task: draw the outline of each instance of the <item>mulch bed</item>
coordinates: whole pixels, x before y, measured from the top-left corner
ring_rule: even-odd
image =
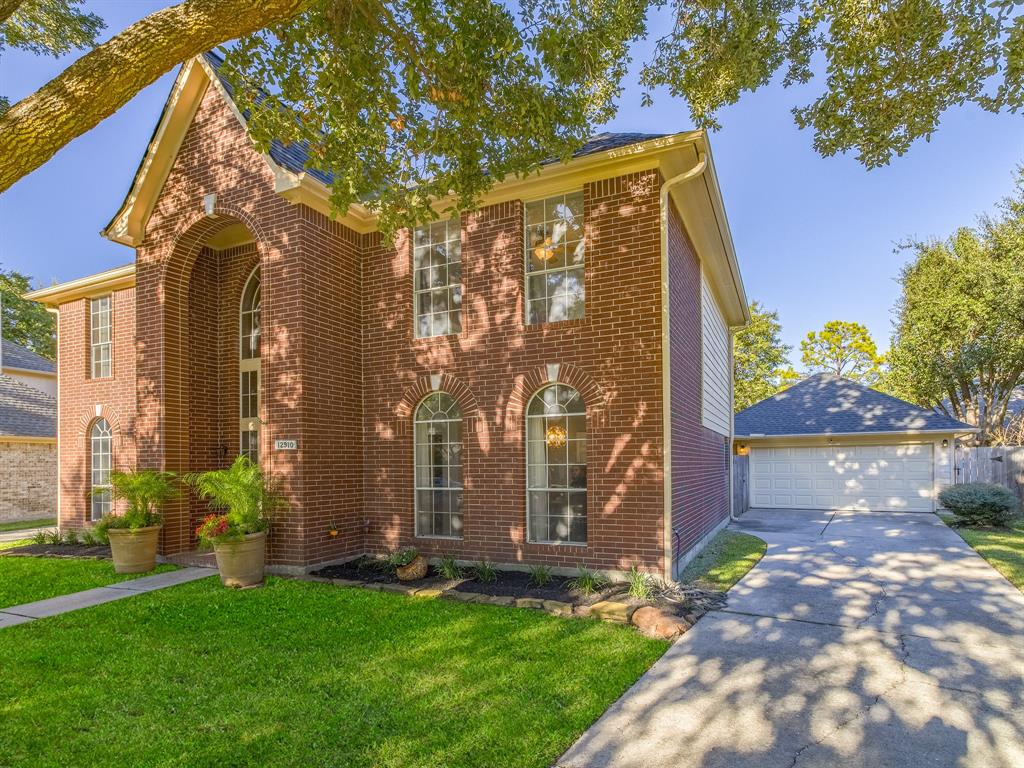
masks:
[[[310,575],[323,578],[348,580],[387,584],[400,583],[393,569],[386,567],[383,561],[371,557],[363,556],[345,563],[326,566],[310,572]],[[448,586],[452,583],[435,576],[430,576],[410,583],[421,587],[442,586]]]
[[[0,556],[40,556],[64,558],[111,559],[111,551],[109,545],[97,546],[58,544],[38,544],[34,543],[0,552]]]
[[[587,597],[569,588],[568,584],[572,578],[555,577],[546,585],[539,587],[530,583],[530,574],[519,571],[506,571],[496,570],[497,577],[495,581],[486,583],[472,578],[467,578],[454,587],[455,591],[476,593],[492,596],[504,596],[532,598],[551,600],[579,605],[598,602],[627,589],[626,584],[613,584]]]

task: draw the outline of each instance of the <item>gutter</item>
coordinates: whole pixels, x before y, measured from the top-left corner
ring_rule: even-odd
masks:
[[[664,576],[666,583],[674,580],[673,566],[672,493],[671,450],[672,446],[671,423],[671,385],[669,255],[668,251],[669,195],[673,188],[702,175],[707,167],[707,158],[703,151],[698,150],[698,162],[694,167],[663,182],[660,191],[661,288],[662,318],[662,387],[663,409],[663,493],[664,515],[663,523],[664,533]]]

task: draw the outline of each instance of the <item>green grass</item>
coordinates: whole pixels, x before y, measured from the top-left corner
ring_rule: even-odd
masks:
[[[0,558],[0,608],[7,607],[63,595],[174,569],[173,565],[158,565],[156,569],[148,574],[115,574],[112,563],[107,560],[8,556]],[[31,543],[31,540],[12,543],[18,545]]]
[[[19,539],[19,540],[0,542],[0,551],[16,548],[22,546],[28,545],[33,543],[33,539]]]
[[[758,563],[767,549],[764,541],[752,535],[726,530],[719,533],[708,545],[686,568],[681,576],[681,581],[694,583],[703,588],[720,591],[727,591]]]
[[[56,518],[41,518],[39,519],[29,520],[25,521],[0,523],[0,532],[4,532],[56,526]]]
[[[535,611],[425,599],[271,577],[263,590],[226,591],[212,578],[0,631],[0,718],[4,732],[1,763],[35,765],[256,766],[451,767],[548,767],[668,646],[627,628],[589,620],[557,618]]]
[[[1024,593],[1024,520],[1015,520],[1007,529],[957,527],[953,529],[973,548],[997,570]],[[955,518],[943,514],[942,519],[948,524]]]

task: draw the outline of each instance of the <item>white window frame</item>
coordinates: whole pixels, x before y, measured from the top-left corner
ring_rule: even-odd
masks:
[[[113,318],[112,295],[108,295],[90,298],[90,378],[95,379],[111,378],[113,374]],[[106,325],[98,325],[98,318],[102,318],[105,314]],[[101,339],[105,330],[105,340]]]
[[[435,221],[415,228],[412,233],[411,262],[413,297],[413,338],[430,338],[461,334],[464,326],[462,307],[462,300],[464,296],[461,230],[461,221],[458,217],[452,219]],[[419,274],[432,268],[429,264],[425,267],[418,267],[418,253],[429,253],[432,248],[444,244],[447,281],[444,285],[431,285],[425,289],[419,286]],[[424,297],[443,290],[447,292],[448,309],[444,311],[447,327],[446,332],[433,332],[433,318],[441,313],[421,312],[421,303]],[[420,319],[424,314],[430,318],[430,328],[428,333],[421,333]],[[454,282],[450,276],[450,270],[453,263],[459,265],[459,278]],[[452,330],[451,318],[454,314],[458,319],[458,330]],[[434,237],[443,226],[443,239]],[[423,243],[419,241],[425,234],[427,242]],[[456,309],[451,308],[457,302]]]
[[[585,319],[586,315],[586,260],[587,242],[585,229],[586,223],[584,209],[585,204],[583,190],[579,189],[524,202],[523,210],[524,320],[526,326]],[[531,302],[541,297],[534,296],[531,290],[531,278],[544,276],[545,292],[544,300],[551,298],[547,293],[548,276],[561,274],[565,284],[570,272],[579,272],[580,312],[578,317],[568,317],[568,305],[565,309],[566,317],[552,319],[545,303],[545,318],[534,321],[531,316]],[[579,239],[572,241],[574,246],[570,254],[565,237],[566,217],[548,215],[549,205],[553,211],[558,204],[569,208],[569,197],[579,198]],[[532,269],[531,257],[534,250],[543,249],[550,250],[564,248],[565,262],[545,269]],[[550,225],[554,240],[550,244],[538,246],[531,238],[531,227],[540,226],[546,231]],[[544,206],[544,217],[540,222],[530,220],[530,210],[539,204]],[[556,295],[571,295],[567,291]],[[559,235],[559,227],[563,228]]]
[[[526,508],[527,542],[531,544],[558,546],[587,547],[589,539],[589,464],[585,455],[583,463],[569,463],[568,458],[570,449],[569,442],[581,443],[586,455],[588,438],[586,411],[586,405],[582,395],[577,389],[561,382],[551,382],[535,392],[527,403],[525,424],[526,462]],[[531,426],[538,421],[543,423],[542,430],[547,442],[548,420],[565,417],[567,425],[569,416],[581,416],[583,420],[583,435],[573,436],[566,427],[566,486],[551,486],[549,467],[560,465],[550,463],[546,447],[543,465],[547,483],[535,486],[531,481],[531,469],[537,466],[531,459],[530,445],[531,441]],[[540,538],[533,529],[532,493],[545,493],[550,504],[550,496],[555,493],[565,493],[568,525],[567,537],[572,533],[571,495],[583,495],[586,536],[583,540]],[[557,393],[560,388],[574,393],[581,410],[566,411],[564,405],[558,402]],[[544,393],[549,391],[556,392],[556,404],[546,404],[544,414],[530,414],[534,402],[544,397]],[[584,484],[582,488],[570,485],[569,477],[572,466],[584,466]],[[550,507],[544,517],[550,518]]]
[[[113,467],[113,433],[109,423],[105,418],[99,418],[93,422],[89,435],[90,445],[90,517],[91,521],[97,521],[112,511],[113,499],[110,478]],[[97,459],[106,457],[106,466],[97,466]]]
[[[457,465],[461,475],[464,470],[464,421],[461,407],[455,397],[444,391],[437,391],[429,394],[418,403],[413,413],[413,485],[414,535],[419,538],[459,540],[463,539],[464,519],[464,480],[460,479],[458,484],[451,483],[451,467]],[[457,443],[449,439],[445,444],[451,450],[452,446],[457,446],[457,461],[453,462],[450,458],[447,463],[449,483],[443,486],[421,485],[419,478],[419,469],[422,465],[418,456],[420,445],[418,438],[420,424],[448,424],[459,423],[459,439]],[[431,515],[444,514],[450,518],[449,529],[454,530],[455,513],[450,510],[454,495],[459,497],[459,534],[438,534],[433,532],[425,533],[420,530],[420,511]],[[444,494],[448,505],[448,511],[439,513],[434,510],[421,510],[419,504],[420,492],[439,493]],[[430,400],[442,395],[450,399],[452,404],[446,411],[448,418],[422,418],[424,410]]]
[[[261,390],[262,386],[261,365],[262,341],[262,282],[260,266],[255,266],[244,283],[239,308],[239,455],[248,456],[254,463],[259,463],[260,409],[262,403]],[[246,315],[254,316],[256,345],[257,356],[247,357],[244,331]],[[251,307],[246,306],[253,280],[257,281],[253,295],[254,300]],[[246,407],[253,394],[255,395],[255,413]],[[245,386],[251,383],[255,377],[255,393]]]

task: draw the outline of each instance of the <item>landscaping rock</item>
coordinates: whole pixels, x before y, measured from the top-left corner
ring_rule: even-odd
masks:
[[[573,608],[572,604],[564,602],[549,600],[545,600],[543,603],[543,609],[550,614],[565,617],[573,615]]]
[[[412,597],[431,599],[435,599],[441,597],[443,594],[443,589],[426,587],[417,589],[412,593]]]
[[[620,623],[629,623],[630,617],[634,608],[628,604],[614,601],[601,601],[590,606],[590,615],[605,621]]]
[[[413,594],[417,589],[416,587],[400,583],[384,583],[380,585],[380,591],[384,591],[409,595]]]
[[[486,596],[477,593],[467,592],[461,592],[454,590],[446,590],[439,595],[444,599],[470,603],[480,602],[480,599]]]
[[[647,636],[662,639],[672,639],[686,632],[691,626],[685,618],[669,614],[654,606],[645,606],[634,611],[631,617],[631,623]]]
[[[544,610],[544,600],[537,598],[517,598],[514,603],[516,607],[539,610]]]
[[[484,604],[503,606],[507,607],[515,605],[515,598],[510,596],[492,595],[481,595],[476,602]]]
[[[337,586],[352,587],[359,587],[364,585],[364,582],[356,580],[337,578],[329,579],[330,583]]]

